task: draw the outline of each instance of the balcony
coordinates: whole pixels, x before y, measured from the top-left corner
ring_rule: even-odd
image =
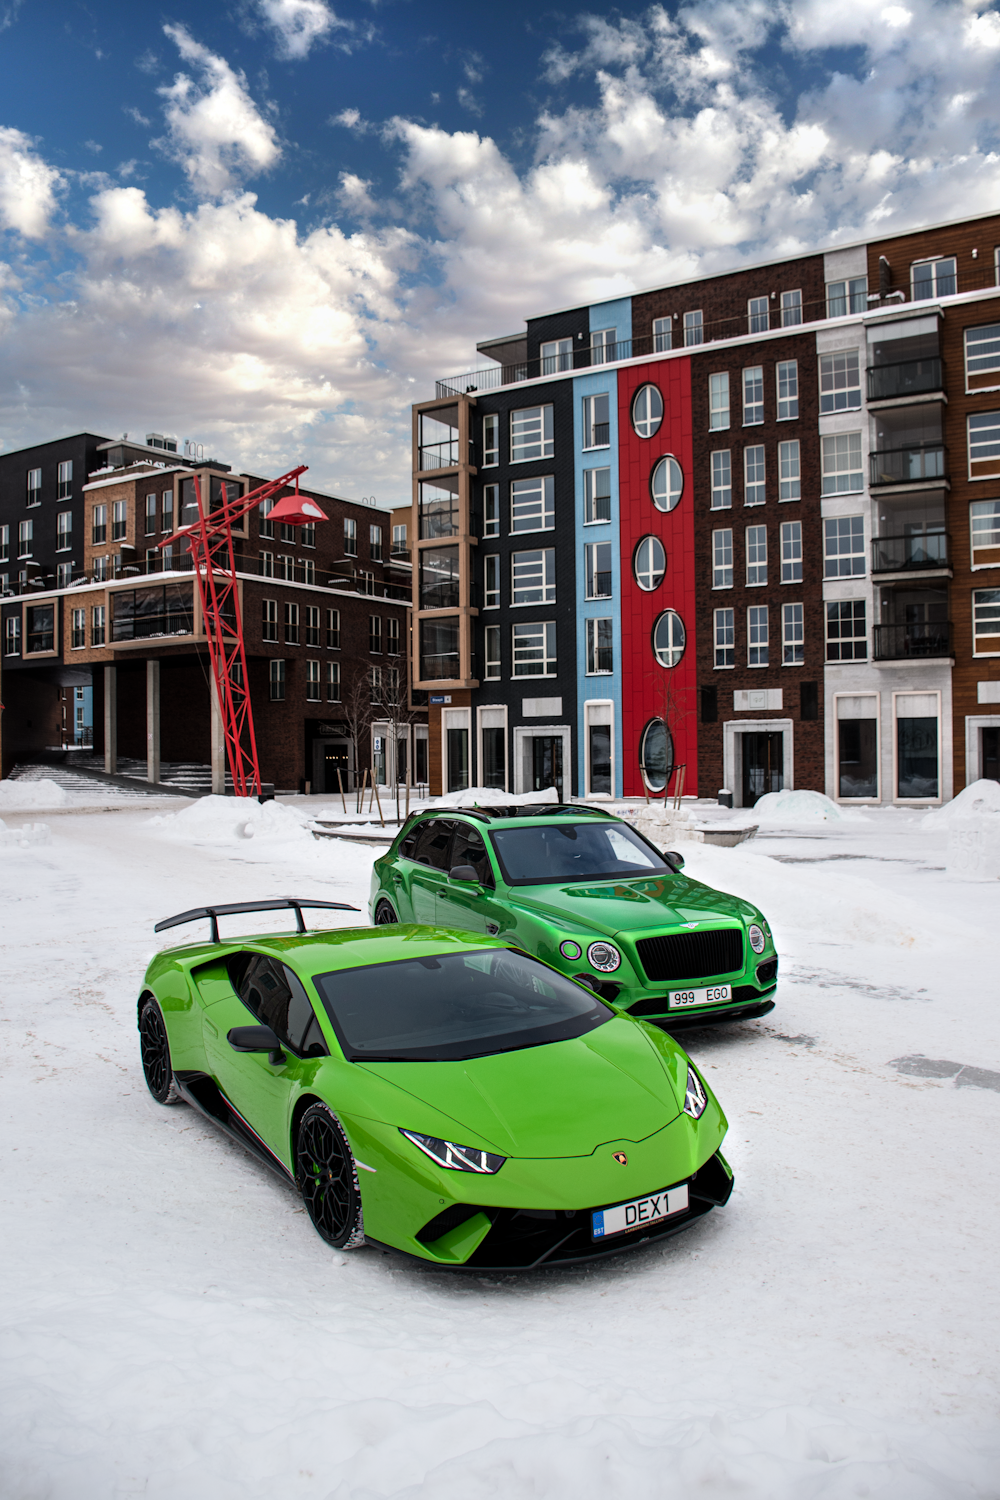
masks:
[[[923,572],[930,570],[942,571],[950,569],[950,538],[943,530],[904,535],[891,535],[872,538],[872,574]]]
[[[418,460],[421,472],[456,466],[459,462],[459,441],[457,437],[435,443],[420,445]]]
[[[908,661],[952,657],[952,622],[920,622],[903,624],[877,625],[873,626],[873,661]]]
[[[867,369],[868,397],[869,402],[904,398],[943,390],[942,362],[940,358],[923,358],[897,363],[874,366]]]
[[[895,448],[879,449],[870,454],[870,486],[909,484],[946,478],[947,450],[941,441],[932,441]]]

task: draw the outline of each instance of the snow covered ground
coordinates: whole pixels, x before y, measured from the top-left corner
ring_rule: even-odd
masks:
[[[666,1244],[589,1267],[506,1277],[429,1272],[377,1251],[331,1252],[316,1236],[294,1195],[184,1107],[164,1111],[148,1099],[139,1065],[134,1002],[156,919],[200,903],[293,893],[364,903],[375,849],[313,839],[294,813],[243,818],[178,800],[105,812],[0,808],[7,832],[46,820],[49,837],[2,842],[2,1078],[0,1492],[7,1500],[383,1500],[522,1500],[685,1500],[994,1497],[1000,1495],[996,1270],[1000,1195],[1000,1006],[997,884],[958,880],[944,872],[947,829],[902,812],[763,831],[735,849],[685,844],[688,873],[758,900],[773,924],[783,962],[777,1010],[757,1023],[684,1034],[727,1109],[737,1188],[729,1205]]]

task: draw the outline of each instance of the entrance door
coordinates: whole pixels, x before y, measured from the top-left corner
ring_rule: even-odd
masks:
[[[742,806],[747,807],[753,806],[765,793],[781,790],[783,785],[783,732],[770,733],[746,733],[742,734]]]
[[[539,790],[556,787],[561,802],[563,790],[563,740],[561,735],[555,736],[533,736],[532,741],[532,790]]]
[[[981,774],[984,779],[1000,780],[1000,728],[982,728],[982,770]]]
[[[323,790],[325,794],[338,793],[342,785],[345,792],[350,788],[350,765],[349,746],[346,740],[327,742],[322,746],[323,760]],[[338,782],[338,770],[341,778]]]

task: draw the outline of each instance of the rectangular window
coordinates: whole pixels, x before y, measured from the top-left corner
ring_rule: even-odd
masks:
[[[781,323],[783,327],[796,326],[802,324],[802,294],[800,290],[781,292]]]
[[[617,329],[605,329],[591,332],[591,363],[595,365],[612,361],[617,358]]]
[[[275,535],[273,522],[269,519],[270,513],[276,502],[272,499],[266,499],[260,503],[258,508],[259,514],[259,535],[263,538],[273,539]]]
[[[112,526],[111,537],[113,541],[125,539],[127,534],[127,503],[123,501],[114,501],[112,508]]]
[[[306,688],[305,697],[307,702],[319,702],[321,697],[320,688],[320,660],[306,660]]]
[[[9,561],[10,528],[7,524],[0,526],[0,561]]]
[[[710,430],[729,429],[730,422],[729,375],[727,371],[709,376],[710,392]]]
[[[666,352],[672,349],[672,318],[668,316],[654,319],[652,321],[653,352]]]
[[[305,610],[305,645],[318,648],[320,644],[320,610],[319,606],[306,605]]]
[[[265,599],[262,603],[262,640],[266,642],[276,642],[278,638],[277,613],[277,601]]]
[[[72,496],[73,461],[63,461],[58,464],[57,491],[57,500],[64,500]]]
[[[294,581],[294,557],[279,554],[277,558],[276,576],[283,581]]]
[[[19,543],[18,552],[18,558],[28,558],[32,557],[33,537],[33,520],[19,521],[18,532],[18,539]]]
[[[315,559],[307,558],[302,561],[301,567],[302,569],[302,582],[308,585],[315,585],[316,581],[316,568]]]
[[[484,504],[484,519],[483,534],[487,537],[499,536],[500,532],[499,497],[499,484],[493,483],[484,486],[483,494]]]
[[[265,577],[274,577],[274,554],[268,551],[262,551],[259,557],[259,575]]]
[[[584,450],[610,446],[610,409],[609,396],[606,392],[594,395],[585,396],[582,403],[583,419],[583,446]]]
[[[327,701],[336,703],[340,701],[341,695],[341,674],[340,663],[336,661],[327,661],[326,666],[326,693]]]
[[[46,604],[27,608],[26,616],[26,654],[42,654],[52,652],[55,648],[55,604]]]
[[[328,609],[326,613],[326,649],[339,649],[341,644],[340,621],[340,611],[335,609]]]
[[[824,436],[821,441],[822,455],[822,496],[861,492],[864,488],[862,461],[861,432]]]
[[[766,296],[748,299],[748,330],[750,334],[762,333],[769,330],[769,301]]]
[[[746,586],[764,586],[767,582],[767,533],[764,525],[746,527]]]
[[[854,349],[820,356],[820,415],[861,408],[861,388],[858,350]]]
[[[743,373],[743,425],[758,425],[764,422],[763,371],[762,366],[744,368]]]
[[[731,508],[732,502],[731,458],[730,450],[715,450],[711,455],[712,486],[711,491],[711,509],[716,510]]]
[[[27,470],[27,498],[26,502],[28,506],[39,505],[41,501],[42,472],[40,468],[36,468]]]
[[[500,644],[500,626],[488,626],[485,631],[485,678],[492,680],[499,679],[501,675]]]
[[[572,369],[573,365],[573,342],[570,337],[541,343],[540,350],[541,375],[549,375]]]
[[[726,668],[735,666],[735,611],[731,608],[714,610],[714,664],[716,668]]]
[[[106,581],[109,575],[109,559],[106,554],[105,556],[93,558],[94,574],[94,582],[100,582]]]
[[[970,525],[973,563],[1000,563],[1000,556],[988,559],[985,555],[986,549],[1000,549],[1000,499],[993,499],[974,502],[970,504]]]
[[[370,654],[382,654],[382,617],[375,615],[369,615],[369,637],[368,648]]]
[[[683,317],[684,343],[685,347],[701,345],[703,341],[703,315],[701,309],[684,313]]]
[[[552,404],[511,411],[510,418],[511,463],[523,462],[552,457],[554,452],[553,427],[553,409]]]
[[[587,663],[586,670],[588,675],[600,675],[613,673],[613,622],[611,618],[591,618],[586,621],[586,643]]]
[[[957,290],[956,261],[954,257],[947,257],[916,263],[911,266],[912,292],[912,301],[925,300],[955,295]]]
[[[72,610],[71,619],[71,649],[80,649],[86,647],[86,611],[82,608]]]
[[[107,505],[94,505],[92,515],[92,541],[93,545],[103,544],[107,539]]]
[[[901,799],[936,799],[939,794],[939,756],[937,708],[939,699],[933,694],[899,694],[895,700],[897,715],[897,796]],[[932,714],[908,716],[904,714],[904,707],[932,709]]]
[[[866,660],[868,655],[866,628],[866,608],[864,600],[849,600],[826,603],[827,662]]]
[[[1000,474],[1000,412],[971,414],[968,418],[969,479],[991,477]]]
[[[300,545],[304,547],[315,548],[315,524],[311,522],[307,522],[298,528]]]
[[[70,562],[60,562],[56,568],[56,587],[60,589],[69,587],[72,581],[73,569],[73,564]]]
[[[298,541],[298,529],[289,524],[283,522],[280,523],[279,532],[280,540],[293,545]]]
[[[765,456],[765,449],[763,445],[754,445],[744,449],[744,502],[746,506],[764,504],[766,499]]]
[[[731,588],[733,584],[733,533],[731,529],[719,529],[713,531],[713,588]]]
[[[586,598],[591,600],[611,597],[613,592],[612,583],[612,547],[610,542],[591,543],[585,546],[585,564]]]
[[[791,440],[779,443],[779,501],[799,500],[801,496],[800,461],[800,447],[799,440]]]
[[[1000,588],[974,590],[972,594],[973,616],[973,633],[974,655],[978,656],[989,655],[993,656],[1000,655]]]
[[[492,554],[484,557],[484,608],[491,609],[500,607],[500,560],[499,555]]]
[[[400,623],[397,617],[389,617],[386,621],[386,650],[388,655],[399,655],[400,647]]]
[[[555,549],[545,549],[533,551],[513,553],[511,559],[511,603],[515,606],[555,602],[556,593],[555,572]]]
[[[750,606],[747,611],[748,621],[748,667],[766,667],[769,663],[769,627],[767,606]]]
[[[4,634],[4,655],[12,656],[20,654],[21,623],[19,616],[11,615],[5,619]]]
[[[57,551],[70,550],[72,546],[72,511],[64,511],[57,514]]]
[[[404,555],[407,551],[407,524],[395,524],[392,528],[392,556]]]
[[[804,664],[804,606],[800,602],[782,605],[782,662],[784,666]]]
[[[831,318],[845,316],[849,313],[864,313],[867,309],[867,276],[827,284],[827,316]]]
[[[554,509],[554,476],[540,476],[535,478],[511,481],[511,533],[517,533],[554,529],[555,524]]]
[[[382,549],[382,527],[370,524],[369,531],[369,546],[371,559],[375,561],[381,561],[383,556]]]
[[[866,568],[863,516],[828,518],[824,520],[824,576],[829,579],[835,578],[865,576]]]
[[[172,490],[161,493],[161,529],[168,533],[172,532],[173,526],[174,495]]]
[[[271,701],[285,701],[285,661],[281,659],[271,659],[269,663],[269,697]]]
[[[967,391],[1000,389],[1000,324],[965,329],[965,370]]]
[[[584,470],[584,489],[585,523],[590,524],[611,521],[611,468],[602,468]]]
[[[495,413],[484,415],[482,429],[483,467],[496,466],[499,462],[499,415]]]
[[[778,421],[799,418],[799,401],[797,360],[777,362],[776,369],[777,399],[777,409]]]
[[[369,669],[370,698],[373,705],[382,702],[382,671],[380,667],[373,667]]]
[[[557,671],[556,644],[556,627],[554,622],[513,625],[512,630],[513,674],[514,678],[554,676]]]
[[[802,526],[800,521],[782,522],[780,529],[781,561],[781,583],[786,584],[803,582],[802,537]]]
[[[344,518],[344,552],[346,556],[357,556],[357,524],[354,518]]]
[[[91,643],[93,647],[105,645],[106,619],[105,606],[100,605],[92,607],[91,616]]]
[[[144,498],[144,535],[149,536],[155,534],[157,527],[158,498],[156,492],[149,492]]]

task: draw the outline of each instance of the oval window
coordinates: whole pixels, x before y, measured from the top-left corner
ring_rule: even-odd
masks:
[[[664,546],[658,537],[650,535],[643,538],[636,547],[633,559],[633,570],[636,581],[641,589],[648,592],[656,589],[664,578],[667,562]]]
[[[655,719],[648,722],[642,733],[639,749],[639,767],[648,790],[657,791],[665,790],[673,770],[674,752],[672,737],[662,719]]]
[[[652,643],[654,654],[659,664],[666,668],[673,668],[679,663],[685,650],[686,634],[684,625],[679,615],[674,610],[667,610],[659,616],[654,625],[652,635]]]
[[[662,395],[656,385],[648,384],[640,387],[633,398],[632,409],[632,424],[635,431],[641,438],[650,438],[656,434],[662,423],[664,411]]]
[[[653,469],[650,481],[650,485],[653,502],[657,509],[663,512],[670,512],[676,507],[682,497],[684,485],[684,474],[679,462],[672,456],[668,455],[660,459]]]

